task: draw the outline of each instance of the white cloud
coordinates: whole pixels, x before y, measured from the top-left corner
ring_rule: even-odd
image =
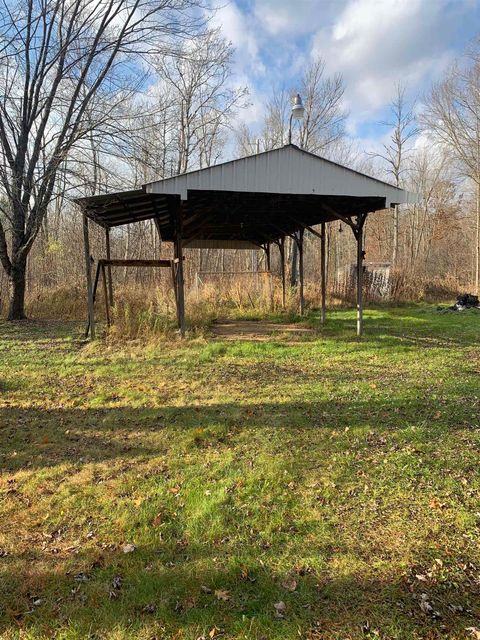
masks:
[[[224,37],[231,42],[235,49],[233,75],[229,84],[236,87],[245,87],[249,88],[248,106],[238,111],[237,115],[231,125],[234,130],[242,123],[255,128],[261,121],[263,116],[266,97],[258,87],[257,82],[258,78],[263,78],[266,72],[265,64],[262,60],[259,43],[261,38],[261,29],[253,15],[243,12],[236,3],[232,1],[217,9],[212,20],[212,26],[221,27]]]
[[[391,100],[396,85],[399,81],[407,85],[415,93],[430,79],[437,77],[451,61],[454,55],[451,45],[452,39],[468,8],[469,0],[459,0],[454,5],[447,0],[427,1],[423,0],[350,0],[338,16],[331,27],[319,30],[313,40],[312,55],[325,57],[329,71],[337,71],[343,74],[347,88],[346,95],[347,104],[353,115],[349,124],[352,133],[360,122],[368,119]]]
[[[212,26],[221,27],[223,34],[227,40],[231,41],[236,50],[236,60],[237,72],[240,76],[248,72],[252,74],[260,74],[264,73],[265,69],[259,55],[259,48],[254,26],[251,19],[241,11],[235,3],[232,2],[219,8],[215,13],[212,19]]]
[[[426,150],[431,149],[435,142],[432,138],[431,134],[428,132],[424,132],[422,131],[416,138],[414,146],[415,150]]]
[[[345,0],[336,0],[332,2],[327,2],[316,0],[256,0],[254,7],[255,16],[269,34],[276,36],[282,35],[290,38],[304,34],[309,34],[332,21],[335,15],[342,7]]]
[[[268,97],[274,85],[294,86],[312,55],[325,58],[328,73],[342,72],[346,86],[345,105],[350,112],[346,130],[351,137],[361,136],[360,145],[367,150],[378,150],[385,130],[376,128],[376,123],[385,119],[385,108],[393,97],[396,84],[400,81],[407,85],[410,96],[421,98],[428,89],[432,80],[438,78],[473,33],[479,10],[479,0],[229,0],[217,10],[212,23],[221,27],[226,38],[231,40],[236,49],[233,85],[249,85],[251,106],[238,114],[238,121],[243,121],[254,128],[261,122]]]

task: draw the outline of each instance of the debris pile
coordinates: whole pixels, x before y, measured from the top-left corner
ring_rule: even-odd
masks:
[[[462,311],[466,309],[473,308],[480,309],[480,302],[478,296],[471,294],[467,293],[465,294],[461,294],[457,296],[456,303],[450,309],[457,311]]]

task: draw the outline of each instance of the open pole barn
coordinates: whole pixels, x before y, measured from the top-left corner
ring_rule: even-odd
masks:
[[[306,229],[319,238],[321,250],[321,320],[326,320],[325,230],[328,223],[341,220],[353,231],[357,247],[357,335],[363,332],[363,275],[364,265],[363,228],[369,213],[414,201],[414,196],[399,188],[308,152],[292,144],[283,147],[145,184],[139,189],[80,198],[76,202],[82,207],[88,308],[88,333],[95,338],[95,322],[94,305],[97,287],[102,276],[108,324],[110,320],[109,308],[113,303],[112,266],[164,267],[171,271],[175,295],[179,332],[185,336],[185,306],[183,264],[185,248],[263,249],[269,257],[272,245],[276,245],[280,253],[284,301],[285,297],[285,239],[290,236],[297,243],[299,255],[299,294],[300,314],[304,311],[303,237]],[[173,242],[173,260],[111,260],[109,231],[113,227],[130,224],[150,219],[154,221],[162,242]],[[98,260],[95,275],[91,271],[95,262],[90,252],[89,222],[97,223],[105,229],[105,257]]]

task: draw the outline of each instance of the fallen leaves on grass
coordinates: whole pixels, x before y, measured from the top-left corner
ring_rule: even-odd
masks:
[[[83,572],[80,572],[74,576],[74,580],[78,582],[87,582],[90,578],[90,576],[89,576]]]
[[[282,583],[282,587],[291,592],[295,591],[297,587],[297,581],[292,577],[287,577]]]
[[[112,587],[110,591],[109,592],[109,597],[110,599],[114,599],[118,598],[120,589],[121,589],[122,585],[122,578],[119,576],[115,576],[112,580],[111,587]]]
[[[130,544],[125,544],[122,548],[123,553],[125,554],[132,553],[136,549],[135,545],[128,543]]]
[[[422,612],[434,618],[440,618],[441,616],[440,612],[434,609],[431,603],[427,594],[421,593],[419,605]]]
[[[240,576],[242,580],[248,581],[252,583],[256,582],[257,578],[251,574],[249,570],[246,566],[242,566],[240,570]]]
[[[219,589],[214,591],[214,593],[217,599],[222,601],[226,601],[230,600],[230,594],[227,590],[223,590]]]
[[[423,593],[420,598],[420,602],[419,604],[420,608],[425,614],[429,614],[433,612],[433,608],[429,601],[428,602],[428,598],[427,594]]]
[[[275,616],[280,618],[284,618],[284,616],[286,609],[286,605],[283,601],[279,601],[273,605],[275,609]]]
[[[189,610],[195,608],[196,604],[196,599],[192,597],[190,597],[181,601],[177,601],[174,609],[177,613],[181,613]]]

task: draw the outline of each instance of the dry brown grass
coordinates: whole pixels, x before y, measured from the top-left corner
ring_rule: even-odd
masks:
[[[215,319],[267,319],[280,314],[289,320],[298,314],[298,290],[287,287],[285,310],[282,304],[282,291],[280,279],[274,276],[269,279],[264,273],[254,279],[254,274],[243,274],[223,278],[220,273],[218,278],[212,278],[198,286],[187,287],[186,296],[187,323],[192,333],[203,333]],[[156,286],[150,285],[121,285],[115,288],[115,305],[111,312],[113,325],[109,333],[110,339],[132,339],[174,335],[177,327],[174,293],[170,286]],[[418,302],[438,302],[455,299],[457,293],[468,289],[452,278],[440,279],[412,278],[399,273],[392,275],[392,291],[389,299],[377,297],[365,291],[366,304]],[[83,320],[87,316],[84,286],[78,285],[71,287],[64,286],[38,292],[27,299],[27,315],[35,319]],[[351,283],[342,290],[331,290],[327,300],[328,307],[349,306],[355,303],[355,283]],[[308,282],[305,286],[306,308],[314,309],[320,306],[320,283]],[[103,293],[101,288],[97,294],[96,316],[103,324],[105,320]]]
[[[68,320],[78,320],[86,317],[87,310],[85,291],[85,287],[77,284],[72,286],[65,285],[57,287],[39,289],[34,294],[27,295],[26,306],[26,310],[27,316],[36,319],[49,320],[53,319]]]
[[[471,287],[452,276],[442,277],[428,277],[405,273],[401,271],[393,271],[390,275],[390,296],[381,295],[365,286],[364,295],[365,301],[380,304],[386,303],[390,305],[397,303],[401,304],[410,303],[427,302],[436,303],[454,300],[460,292],[469,291]],[[351,278],[340,284],[338,282],[331,290],[331,296],[337,303],[356,304],[356,278]]]
[[[394,272],[392,278],[392,289],[391,300],[395,302],[440,302],[450,300],[454,300],[459,293],[468,288],[465,284],[460,282],[455,278],[451,276],[443,277],[422,277],[414,275],[404,274],[401,272]]]
[[[282,311],[282,295],[280,282],[273,281],[271,288],[264,289],[256,287],[254,283],[240,279],[226,282],[209,283],[198,288],[190,288],[186,293],[187,324],[193,332],[203,332],[215,318],[264,318],[271,314]],[[173,334],[176,330],[176,314],[174,292],[170,287],[162,287],[130,285],[115,287],[115,304],[111,312],[113,323],[110,333],[111,338],[121,338],[135,339],[142,336]],[[44,291],[28,298],[27,314],[34,319],[44,319],[81,320],[87,316],[84,287],[63,287]],[[285,310],[290,316],[298,311],[298,296],[294,291],[288,290]],[[105,322],[105,313],[103,295],[99,291],[95,306],[96,316],[100,322]],[[317,296],[317,288],[306,285],[305,294],[307,305],[313,305]]]

